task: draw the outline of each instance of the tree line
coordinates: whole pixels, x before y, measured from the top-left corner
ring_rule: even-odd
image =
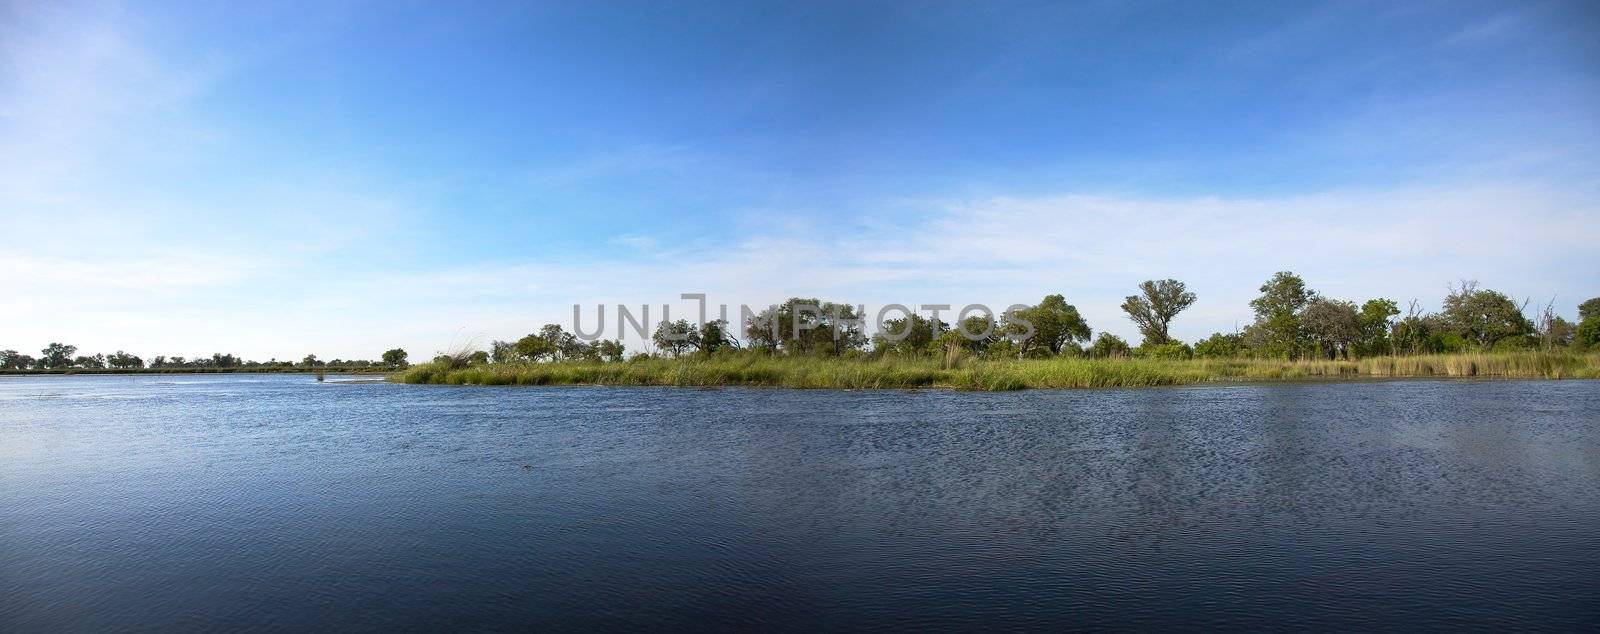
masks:
[[[1403,312],[1395,300],[1380,297],[1358,302],[1330,297],[1310,288],[1300,276],[1284,270],[1265,281],[1249,304],[1255,321],[1232,333],[1219,332],[1189,344],[1170,335],[1172,322],[1199,299],[1176,279],[1146,280],[1119,307],[1142,335],[1137,347],[1107,331],[1095,334],[1076,307],[1060,294],[1047,295],[1036,304],[1013,306],[999,317],[975,314],[955,324],[908,311],[906,317],[885,320],[879,332],[868,336],[860,310],[852,304],[797,297],[764,310],[736,330],[725,319],[699,323],[682,320],[658,322],[649,340],[655,350],[631,356],[717,355],[739,350],[778,355],[860,357],[958,354],[992,358],[1090,357],[1339,359],[1478,351],[1539,350],[1600,351],[1600,296],[1580,303],[1576,322],[1553,313],[1553,300],[1528,317],[1528,303],[1468,280],[1451,286],[1438,312],[1424,312],[1413,299]],[[52,343],[36,358],[9,350],[0,351],[0,369],[275,368],[405,368],[408,353],[398,348],[384,352],[380,360],[322,360],[311,354],[299,361],[254,362],[219,353],[209,358],[155,357],[148,362],[122,351],[109,355],[77,356],[75,346]],[[515,341],[493,341],[489,349],[440,353],[433,361],[455,366],[497,363],[610,362],[625,361],[626,348],[620,340],[583,341],[557,324],[550,324]]]
[[[1310,288],[1300,276],[1284,270],[1262,283],[1250,305],[1255,321],[1233,333],[1218,332],[1190,344],[1173,338],[1170,329],[1175,319],[1199,299],[1178,279],[1146,280],[1119,307],[1142,335],[1137,347],[1110,332],[1095,333],[1079,311],[1060,294],[1047,295],[1036,304],[1012,307],[997,319],[988,315],[969,316],[956,324],[915,313],[884,321],[880,332],[869,337],[859,308],[852,304],[797,297],[760,312],[739,332],[724,319],[699,324],[684,319],[658,322],[650,339],[656,351],[633,356],[715,355],[738,349],[793,356],[900,356],[958,354],[995,358],[1087,357],[1348,359],[1365,357],[1509,350],[1600,350],[1600,296],[1581,303],[1575,323],[1553,313],[1553,302],[1542,307],[1531,320],[1526,314],[1528,303],[1468,280],[1451,286],[1439,312],[1423,312],[1413,299],[1403,313],[1397,301],[1380,297],[1357,302],[1331,297]],[[495,341],[489,351],[452,359],[462,363],[504,363],[584,360],[622,361],[625,347],[615,339],[585,343],[555,324],[513,342]]]
[[[260,361],[244,360],[232,354],[215,353],[209,357],[156,356],[147,361],[138,356],[119,350],[111,354],[77,355],[78,348],[72,345],[52,342],[41,350],[38,358],[12,350],[0,350],[0,370],[30,370],[99,369],[127,370],[148,369],[297,369],[335,368],[346,369],[402,369],[409,366],[407,352],[399,347],[383,353],[378,361],[354,359],[348,360],[341,359],[323,360],[310,353],[299,361],[279,360]]]

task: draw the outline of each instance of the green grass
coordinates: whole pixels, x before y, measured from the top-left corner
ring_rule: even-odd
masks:
[[[422,364],[389,376],[393,382],[462,385],[637,385],[682,386],[757,386],[799,388],[859,389],[928,387],[993,391],[1047,388],[1141,387],[1228,381],[1317,380],[1387,377],[1600,378],[1600,354],[1517,352],[1372,358],[1353,361],[1287,361],[1252,359],[1209,359],[1181,360],[1060,358],[1031,360],[1000,360],[901,358],[869,360],[775,357],[752,353],[709,358],[641,359],[620,363],[570,363],[498,364],[453,368],[435,364]]]

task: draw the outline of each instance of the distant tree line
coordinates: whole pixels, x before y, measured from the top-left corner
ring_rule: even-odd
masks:
[[[215,353],[209,357],[156,356],[147,361],[140,357],[120,350],[109,355],[77,356],[77,346],[59,343],[51,343],[41,350],[38,358],[11,350],[0,350],[0,370],[42,370],[99,369],[123,370],[150,369],[311,369],[319,368],[358,369],[401,369],[409,366],[407,351],[398,348],[383,352],[380,361],[334,359],[325,361],[310,353],[298,362],[287,360],[250,361],[242,359],[232,354]]]
[[[759,312],[740,332],[721,319],[701,324],[682,319],[657,323],[650,339],[655,353],[635,353],[633,357],[715,355],[739,350],[773,355],[866,357],[958,354],[994,358],[1090,357],[1346,359],[1390,355],[1542,349],[1600,350],[1600,297],[1581,303],[1576,323],[1553,314],[1551,302],[1529,319],[1526,304],[1467,280],[1451,287],[1438,313],[1422,312],[1414,299],[1403,313],[1396,301],[1382,297],[1356,302],[1329,297],[1308,287],[1301,277],[1285,270],[1265,281],[1250,304],[1255,321],[1233,333],[1217,333],[1190,344],[1171,337],[1173,321],[1199,299],[1184,283],[1174,279],[1144,281],[1119,307],[1142,335],[1137,347],[1110,332],[1095,334],[1076,307],[1059,294],[1047,295],[1034,305],[1014,306],[999,317],[973,315],[954,324],[917,313],[883,321],[881,331],[868,337],[857,305],[797,297]],[[570,361],[618,361],[624,358],[624,345],[612,339],[586,343],[556,324],[514,341],[495,341],[488,352],[439,357],[455,363],[524,363]]]
[[[623,361],[625,348],[619,340],[602,340],[586,343],[556,324],[546,324],[536,333],[532,333],[514,341],[492,341],[489,351],[475,351],[464,354],[442,354],[435,358],[435,362],[468,363],[502,363],[560,361]]]
[[[1143,338],[1137,347],[1106,331],[1096,336],[1079,311],[1060,294],[1047,295],[1036,304],[1013,306],[998,317],[974,314],[953,324],[909,311],[901,318],[885,320],[880,331],[869,337],[857,305],[796,297],[760,312],[736,330],[725,319],[701,323],[679,320],[658,322],[650,338],[655,353],[635,353],[632,357],[714,355],[743,351],[756,354],[853,357],[942,355],[1014,358],[1084,357],[1349,359],[1366,357],[1509,350],[1600,350],[1600,296],[1580,303],[1575,323],[1553,313],[1553,300],[1528,317],[1528,303],[1467,280],[1451,286],[1438,313],[1424,312],[1413,299],[1403,312],[1396,301],[1380,297],[1357,302],[1330,297],[1309,288],[1301,277],[1287,271],[1276,273],[1258,288],[1260,295],[1249,302],[1255,321],[1231,334],[1218,332],[1189,345],[1170,336],[1172,322],[1199,299],[1176,279],[1144,281],[1120,306]],[[402,368],[408,365],[404,349],[388,350],[379,361],[333,359],[325,362],[312,355],[296,361],[244,361],[230,354],[214,354],[210,358],[156,357],[148,362],[120,350],[112,355],[76,356],[76,347],[52,342],[36,358],[10,350],[0,351],[0,369],[115,368]],[[516,363],[624,361],[626,349],[620,340],[584,341],[556,324],[550,324],[515,341],[493,341],[489,349],[440,353],[433,361],[454,366]]]

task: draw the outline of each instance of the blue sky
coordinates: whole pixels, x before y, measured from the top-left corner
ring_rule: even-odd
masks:
[[[572,303],[676,304],[679,292],[707,292],[714,302],[763,304],[796,294],[863,303],[1011,303],[1063,292],[1099,329],[1138,339],[1116,305],[1143,278],[1185,279],[1201,300],[1173,326],[1187,340],[1247,323],[1254,288],[1275,270],[1292,269],[1325,294],[1357,301],[1380,295],[1435,308],[1448,283],[1465,277],[1570,314],[1600,287],[1600,10],[1592,3],[859,3],[270,3],[8,3],[0,4],[0,232],[13,247],[0,254],[0,347],[32,352],[51,340],[139,354],[370,357],[398,344],[419,356],[472,339],[514,338],[547,322],[570,323]]]

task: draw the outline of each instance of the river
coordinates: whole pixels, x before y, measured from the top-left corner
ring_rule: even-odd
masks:
[[[1600,381],[1366,381],[1011,393],[574,387],[485,388],[402,385],[289,375],[0,377],[0,631],[259,629],[992,629],[1273,627],[1317,629],[1596,628],[1600,621]]]

